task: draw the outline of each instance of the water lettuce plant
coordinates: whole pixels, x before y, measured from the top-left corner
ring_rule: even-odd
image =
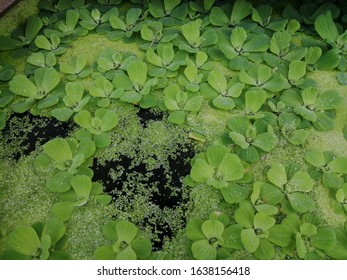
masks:
[[[98,57],[96,63],[97,61],[97,69],[103,76],[109,80],[113,80],[114,77],[116,73],[126,71],[127,65],[131,60],[135,60],[136,56],[133,54],[129,52],[123,52],[115,51],[111,49],[107,49],[101,53]],[[94,76],[98,74],[94,73]]]
[[[268,171],[267,176],[268,180],[274,185],[278,187],[288,200],[292,208],[296,211],[300,213],[311,212],[315,209],[315,201],[308,195],[313,189],[314,184],[312,179],[306,171],[299,170],[291,174],[288,172],[285,165],[278,163],[274,163]],[[292,175],[289,179],[288,175]]]
[[[204,48],[209,47],[218,43],[218,36],[214,30],[210,29],[207,30],[201,34],[200,30],[203,23],[201,19],[197,19],[197,20],[181,25],[181,32],[184,39],[183,40],[178,38],[174,41],[177,41],[178,48],[185,51],[189,53],[196,53]]]
[[[198,218],[192,218],[187,224],[186,229],[186,233],[188,237],[192,242],[190,249],[194,258],[200,260],[209,260],[224,259],[231,255],[232,249],[241,249],[242,247],[240,236],[240,232],[242,228],[240,225],[230,225],[227,215],[218,212],[209,214],[209,219],[205,220]]]
[[[70,82],[65,85],[65,94],[63,98],[63,105],[53,109],[52,108],[51,115],[60,121],[67,121],[71,118],[73,114],[80,112],[87,104],[90,99],[90,96],[85,95],[85,90],[82,84],[74,82],[74,83]]]
[[[192,167],[191,170],[190,175],[193,180],[198,183],[204,183],[215,188],[220,189],[228,187],[229,183],[237,181],[243,178],[245,173],[243,164],[242,163],[237,155],[230,153],[229,149],[223,146],[219,145],[215,145],[208,148],[205,153],[201,153],[197,155],[193,158],[191,163]]]
[[[32,53],[27,59],[27,63],[28,63],[26,67],[25,72],[29,75],[33,74],[36,69],[39,68],[45,68],[54,67],[57,63],[57,59],[55,54],[51,52],[45,54],[41,52],[36,52],[38,53]]]
[[[153,65],[148,71],[148,75],[152,77],[164,77],[170,78],[174,77],[178,74],[178,70],[181,66],[185,64],[185,59],[186,57],[184,53],[177,52],[175,53],[172,43],[160,43],[157,47],[155,52],[152,48],[147,49],[146,55],[147,61]]]
[[[127,75],[124,73],[117,73],[114,78],[113,83],[114,87],[118,90],[118,96],[122,101],[135,104],[139,104],[148,107],[154,106],[158,103],[156,97],[150,94],[152,87],[156,86],[158,79],[154,78],[148,79],[147,75],[148,73],[148,69],[147,64],[138,59],[128,63],[126,71],[127,71]]]
[[[298,215],[294,214],[290,214],[283,220],[283,224],[287,225],[290,229],[295,237],[295,246],[288,248],[288,253],[293,256],[295,253],[301,259],[312,259],[310,260],[325,259],[325,251],[332,250],[335,246],[337,241],[336,239],[336,235],[333,229],[328,227],[322,227],[317,223],[316,219],[312,219],[306,218],[301,219]]]
[[[282,93],[280,100],[287,106],[293,108],[293,112],[304,119],[310,122],[315,129],[319,131],[328,131],[334,129],[334,111],[339,105],[341,101],[341,97],[336,90],[331,90],[321,93],[318,88],[312,87],[308,87],[301,91],[296,89],[289,89]]]
[[[170,42],[178,36],[178,34],[176,30],[170,29],[164,29],[163,27],[163,23],[159,21],[149,21],[142,25],[140,32],[142,40],[148,41],[148,43],[141,44],[140,46],[141,48],[146,50],[152,48],[156,48],[156,46],[160,43],[166,43]]]
[[[153,17],[153,18],[157,19],[162,22],[165,26],[171,26],[176,24],[181,20],[182,20],[187,17],[188,11],[188,4],[186,3],[182,3],[181,5],[181,0],[153,0],[155,1],[150,1],[149,4],[148,8],[149,12]]]
[[[19,96],[26,98],[24,100],[19,98],[19,101],[12,105],[12,110],[16,112],[21,113],[25,112],[35,106],[34,109],[39,110],[47,108],[53,106],[59,102],[59,97],[55,94],[49,94],[56,88],[59,83],[61,79],[59,73],[55,69],[51,68],[40,68],[35,70],[33,76],[33,81],[25,76],[21,74],[15,75],[9,83],[9,90]]]
[[[15,49],[21,47],[30,45],[37,35],[42,28],[43,27],[43,23],[40,17],[34,15],[30,17],[29,17],[26,22],[26,26],[24,32],[17,34],[13,34],[13,37],[1,36],[0,37],[0,50],[10,50]]]
[[[52,207],[52,211],[53,215],[62,221],[66,221],[70,218],[74,211],[76,207],[80,207],[86,204],[90,199],[92,197],[98,202],[105,205],[109,204],[112,199],[112,197],[103,193],[103,186],[98,183],[93,183],[91,179],[86,175],[75,175],[69,178],[69,185],[70,185],[68,190],[67,187],[63,193],[60,188],[58,191],[59,193],[59,201],[55,203]],[[66,181],[66,178],[56,178],[55,186],[59,184],[59,179]]]
[[[269,152],[275,148],[278,142],[278,138],[275,134],[271,125],[267,125],[260,119],[256,120],[253,124],[246,116],[237,116],[239,117],[234,117],[228,121],[227,125],[230,130],[229,136],[235,145],[237,146],[236,151],[237,155],[243,160],[252,163],[259,161],[263,152]]]
[[[60,55],[64,53],[66,50],[66,48],[60,46],[61,41],[58,35],[56,34],[52,34],[49,36],[49,40],[46,36],[42,35],[38,35],[35,40],[35,45],[40,49],[41,49],[55,53],[56,55]]]
[[[83,56],[78,56],[72,60],[68,63],[60,63],[60,71],[65,74],[66,79],[70,81],[73,81],[79,78],[83,79],[90,75],[92,71],[93,70],[87,67],[86,66],[87,62],[85,57]]]
[[[325,187],[331,189],[338,189],[342,187],[344,180],[343,175],[347,173],[347,157],[336,157],[333,153],[329,152],[323,152],[317,149],[312,148],[306,151],[304,158],[306,162],[310,164],[311,168],[309,170],[310,176],[316,180],[322,179],[322,182]]]
[[[242,23],[242,20],[248,17],[252,12],[252,4],[247,1],[243,0],[236,0],[233,5],[233,7],[230,15],[227,15],[224,10],[220,7],[218,6],[214,6],[211,10],[211,11],[209,19],[211,24],[215,26],[225,27],[234,26]]]
[[[16,260],[20,259],[24,260],[35,259],[45,260],[49,259],[54,260],[70,259],[71,257],[67,253],[63,251],[66,244],[66,240],[64,237],[66,228],[63,222],[51,216],[44,224],[36,224],[33,226],[17,226],[9,236],[7,242],[7,246],[1,259],[12,259]]]
[[[241,27],[236,27],[232,30],[230,35],[223,32],[219,32],[219,38],[218,45],[221,51],[229,61],[229,68],[233,70],[237,70],[246,69],[250,68],[251,62],[261,62],[263,58],[262,59],[262,54],[268,50],[269,46],[269,37],[264,34],[248,34],[245,28]]]
[[[112,129],[117,126],[118,122],[118,115],[114,111],[103,108],[100,108],[95,111],[95,116],[93,117],[87,110],[83,110],[78,113],[74,116],[74,121],[83,128],[90,132],[90,133],[94,135],[94,140],[97,147],[100,148],[109,146],[111,142],[110,136],[106,132]]]
[[[111,245],[101,246],[96,249],[94,255],[96,259],[107,260],[127,260],[146,259],[150,256],[152,249],[152,245],[150,240],[141,236],[141,233],[137,227],[133,223],[126,221],[110,221],[104,225],[103,229],[103,233],[107,239],[115,242]]]
[[[188,94],[185,92],[180,90],[179,86],[176,84],[172,84],[164,89],[164,103],[167,109],[172,112],[168,117],[168,121],[175,124],[182,124],[185,122],[187,114],[190,112],[198,112],[204,99],[198,94],[191,94],[193,93]]]
[[[257,259],[272,259],[275,254],[275,245],[282,247],[286,247],[290,245],[291,241],[291,232],[289,227],[283,224],[276,224],[276,218],[261,212],[256,212],[249,202],[241,202],[239,208],[235,210],[234,218],[237,223],[243,227],[240,233],[241,242],[246,250],[254,255]]]
[[[124,22],[119,16],[115,14],[111,14],[110,18],[109,19],[110,24],[113,30],[107,33],[107,37],[111,40],[116,41],[120,39],[124,36],[128,38],[132,36],[133,32],[137,32],[141,30],[141,25],[137,23],[142,12],[142,10],[138,8],[132,8],[127,11],[126,17]]]
[[[95,144],[91,139],[85,138],[79,140],[75,138],[56,138],[51,140],[44,144],[43,149],[44,153],[39,155],[36,159],[36,167],[47,165],[51,163],[53,164],[53,167],[59,172],[52,178],[46,182],[50,185],[50,181],[54,182],[56,176],[63,179],[65,175],[68,178],[75,174],[82,173],[90,173],[85,170],[90,164],[89,160],[96,150]],[[58,186],[53,185],[48,188],[62,188],[67,186],[62,184],[58,182]],[[65,192],[65,189],[62,189],[61,192]]]

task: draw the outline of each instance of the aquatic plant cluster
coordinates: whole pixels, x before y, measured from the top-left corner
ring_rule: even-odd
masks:
[[[119,203],[94,176],[93,164],[99,155],[114,148],[113,140],[124,117],[117,109],[122,105],[161,113],[175,129],[187,131],[195,153],[190,162],[190,170],[173,189],[185,187],[192,191],[182,229],[174,234],[181,235],[179,248],[186,259],[347,259],[347,156],[307,146],[311,134],[325,133],[335,129],[335,116],[344,99],[337,89],[321,90],[318,82],[309,75],[315,71],[331,71],[341,86],[346,85],[347,55],[347,8],[332,2],[309,1],[296,8],[290,4],[274,9],[270,3],[254,4],[245,0],[228,1],[200,0],[191,1],[175,0],[126,1],[118,0],[61,0],[57,1],[39,1],[40,14],[30,16],[24,26],[17,29],[9,36],[0,36],[0,51],[25,58],[24,71],[17,71],[14,65],[0,65],[0,129],[6,130],[11,116],[25,114],[53,118],[60,122],[73,124],[75,130],[67,136],[50,139],[40,147],[33,162],[37,174],[49,174],[44,183],[46,189],[56,195],[48,219],[37,224],[17,226],[6,238],[6,247],[2,252],[2,259],[70,259],[67,225],[78,210],[93,200],[102,207]],[[156,248],[144,228],[123,216],[108,220],[102,228],[105,244],[94,248],[94,259],[175,259],[174,253]],[[114,42],[122,42],[126,49],[107,48],[90,62],[82,52],[66,61],[61,59],[79,39],[94,34]],[[197,129],[199,120],[212,112],[222,125],[221,133],[212,137],[203,129]],[[328,209],[339,217],[341,223],[332,225],[325,218],[317,201],[317,188],[322,188],[329,202]],[[281,149],[299,149],[301,159],[275,157],[264,169],[263,162]],[[199,206],[210,207],[215,198],[217,202],[208,210],[199,210]],[[136,43],[137,52],[125,47]],[[207,116],[211,127],[215,127],[212,117]]]

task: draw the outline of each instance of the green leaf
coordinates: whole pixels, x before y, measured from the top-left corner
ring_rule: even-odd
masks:
[[[132,241],[131,246],[134,251],[136,254],[138,259],[146,259],[151,255],[152,247],[151,241],[148,239],[137,239]]]
[[[202,20],[200,19],[196,19],[198,20],[192,21],[181,26],[181,31],[183,35],[188,42],[191,47],[196,47],[200,46],[201,42],[200,35],[200,28],[202,24]]]
[[[112,245],[110,246],[101,246],[96,249],[94,253],[94,258],[97,260],[115,260],[117,256],[113,249]]]
[[[305,105],[313,105],[316,101],[318,94],[318,90],[317,88],[309,87],[310,88],[305,88],[302,92],[302,97]]]
[[[127,221],[119,221],[116,225],[116,229],[117,233],[118,241],[123,241],[127,243],[128,244],[130,244],[137,234],[138,230],[136,226],[133,224]]]
[[[320,228],[317,230],[317,234],[311,237],[310,242],[313,247],[326,251],[333,250],[337,242],[336,237],[336,235],[333,229],[328,227],[323,227],[325,228]]]
[[[291,61],[289,65],[288,79],[291,81],[297,81],[305,76],[306,72],[306,63],[302,61],[296,60],[292,61]]]
[[[67,172],[65,171],[61,171],[57,173],[51,178],[46,181],[46,187],[52,192],[63,193],[68,191],[71,189],[70,180],[71,180],[73,176]]]
[[[7,240],[7,246],[11,249],[23,254],[31,256],[35,256],[35,255],[40,247],[41,247],[41,243],[37,235],[37,234],[33,228],[28,226],[18,226],[9,236]]]
[[[232,204],[239,203],[247,199],[249,195],[249,191],[248,188],[244,187],[234,183],[232,183],[227,186],[227,187],[220,189],[220,191],[224,199],[227,203]]]
[[[90,193],[92,186],[92,182],[90,178],[88,176],[84,175],[75,175],[71,180],[71,184],[74,191],[75,191],[78,202],[77,202],[76,206],[81,206],[87,203]]]
[[[134,26],[138,20],[139,16],[141,15],[142,11],[140,8],[132,8],[127,11],[126,19],[126,23],[128,27],[130,26]]]
[[[305,57],[305,61],[308,66],[313,65],[315,65],[318,61],[322,55],[322,50],[319,46],[308,47],[308,51]]]
[[[252,12],[252,4],[247,1],[243,0],[237,0],[236,2],[235,0],[230,18],[230,22],[233,24],[237,24],[238,23],[243,19],[250,15]]]
[[[315,167],[319,168],[324,166],[326,162],[323,154],[320,150],[314,148],[309,150],[305,153],[304,158],[308,163]]]
[[[286,190],[290,192],[298,191],[305,192],[310,192],[313,188],[313,181],[307,172],[299,171],[295,173],[293,177],[290,181],[286,187]]]
[[[292,233],[290,229],[290,228],[285,225],[274,225],[269,231],[269,235],[268,240],[273,243],[281,247],[285,247],[289,246],[292,240]]]
[[[304,235],[308,237],[311,237],[317,234],[317,227],[314,225],[310,223],[303,223],[300,227],[300,231],[302,235]]]
[[[289,50],[290,43],[291,39],[291,35],[286,31],[278,31],[280,32],[275,32],[271,38],[270,43],[270,50],[278,56],[282,56],[288,52]]]
[[[223,243],[223,247],[228,248],[237,249],[241,249],[243,248],[241,240],[241,232],[243,228],[241,225],[237,224],[233,224],[225,229],[222,237],[224,241]]]
[[[133,250],[131,246],[129,246],[119,252],[118,251],[117,258],[115,259],[120,260],[136,260],[137,258],[135,251]]]
[[[201,159],[197,159],[194,163],[191,170],[190,174],[193,180],[200,183],[206,182],[208,179],[213,177],[214,173],[214,169],[205,161]]]
[[[277,144],[278,140],[278,139],[274,133],[268,132],[266,133],[258,134],[252,143],[252,145],[257,147],[266,152],[269,152],[274,149]]]
[[[127,67],[127,72],[129,76],[130,80],[131,80],[135,87],[138,86],[144,86],[146,82],[147,76],[147,64],[139,60],[134,60],[129,63]]]
[[[242,202],[241,204],[240,202],[240,206],[235,212],[234,218],[237,223],[241,225],[245,228],[252,228],[253,226],[254,212],[253,208],[250,204],[246,202]]]
[[[340,72],[336,74],[337,79],[339,83],[339,84],[344,86],[347,85],[347,74],[343,72]]]
[[[222,175],[223,181],[236,181],[242,178],[244,174],[244,168],[238,156],[234,154],[227,153],[223,158],[218,168],[217,173],[218,174],[219,173]]]
[[[203,233],[207,239],[217,238],[221,237],[224,231],[224,224],[217,220],[207,220],[205,221],[204,221],[201,227],[201,229]]]
[[[217,169],[221,164],[226,154],[227,155],[229,153],[229,149],[227,147],[220,145],[215,145],[208,147],[208,149],[206,151],[206,157],[209,164],[212,168]]]
[[[254,253],[254,256],[259,259],[264,260],[270,260],[274,257],[275,253],[275,250],[272,244],[266,239],[260,239],[260,243],[257,249]]]
[[[226,79],[224,75],[221,71],[217,70],[212,70],[209,74],[207,79],[209,84],[218,92],[221,93],[225,93],[227,90],[227,83]]]
[[[225,110],[231,110],[235,107],[235,103],[231,97],[227,97],[220,95],[215,98],[214,98],[212,102],[214,106],[218,108],[218,109]]]
[[[200,218],[191,218],[187,224],[186,229],[186,234],[189,239],[195,241],[205,239],[205,235],[203,233],[201,229],[203,222]]]
[[[270,182],[277,186],[281,188],[287,183],[287,176],[284,164],[274,163],[271,167],[267,173],[267,177]]]
[[[63,202],[58,202],[53,205],[52,209],[52,213],[59,219],[64,222],[65,221],[69,220],[74,210],[73,202],[69,201],[61,201]]]
[[[232,31],[230,39],[231,43],[236,50],[241,49],[243,45],[247,38],[247,33],[245,29],[241,27],[235,27]]]
[[[36,36],[43,26],[43,23],[40,17],[38,16],[30,16],[27,21],[26,25],[25,36],[25,40],[29,43],[33,41]]]
[[[73,157],[72,154],[70,147],[68,143],[65,139],[61,138],[56,138],[52,140],[51,140],[45,144],[44,143],[43,149],[46,154],[51,158],[57,162],[60,163],[64,163],[64,162],[72,160]]]
[[[339,34],[338,30],[333,20],[332,15],[330,11],[328,11],[323,14],[319,15],[316,19],[314,23],[314,26],[317,32],[322,39],[327,41],[329,43],[335,42],[338,38]]]
[[[194,258],[198,260],[215,260],[217,257],[217,252],[216,248],[210,245],[208,240],[198,240],[200,241],[196,241],[192,244],[191,248],[193,255]]]
[[[289,201],[294,210],[298,211],[300,213],[310,212],[314,211],[315,207],[315,203],[313,199],[307,195],[299,192],[295,192],[287,195]]]
[[[260,239],[255,232],[253,228],[249,228],[247,229],[243,229],[241,232],[241,241],[245,248],[248,252],[253,253],[257,250],[260,244]]]
[[[38,93],[38,89],[34,83],[29,80],[26,76],[22,75],[15,75],[9,83],[9,87],[10,91],[18,95],[22,96],[35,98],[36,97]]]
[[[104,225],[102,230],[105,237],[109,240],[116,240],[117,238],[117,226],[116,228],[117,222],[115,221],[109,221]]]
[[[109,19],[110,24],[113,29],[121,30],[123,31],[127,31],[127,27],[126,23],[117,16],[118,15],[112,14]]]
[[[66,228],[63,222],[54,217],[52,217],[48,219],[44,226],[41,236],[43,236],[47,235],[50,237],[51,241],[51,245],[55,245],[64,235],[66,230]]]
[[[305,258],[307,253],[307,249],[305,245],[304,241],[303,241],[301,236],[300,233],[296,233],[296,248],[298,255],[301,259],[303,259]]]
[[[329,170],[334,173],[345,174],[347,174],[347,157],[340,157],[331,161],[327,166],[328,170]]]
[[[266,231],[268,230],[275,225],[276,221],[275,219],[263,213],[256,213],[254,219],[254,228],[257,229],[261,229],[262,231]]]
[[[261,193],[262,200],[266,203],[270,204],[271,205],[275,205],[279,203],[283,200],[284,196],[284,195],[279,188],[271,184],[265,184],[265,182],[262,186]]]
[[[328,71],[332,70],[338,66],[340,61],[340,57],[337,50],[335,49],[330,49],[321,56],[317,63],[317,66],[319,70]]]
[[[252,90],[248,90],[245,94],[245,110],[247,114],[251,113],[254,114],[258,112],[261,107],[265,102],[267,98],[267,95],[265,91],[261,89],[256,89]]]
[[[185,111],[181,110],[179,110],[171,112],[168,118],[168,121],[175,124],[179,124],[180,125],[184,123],[186,118],[186,114]]]
[[[243,149],[247,149],[250,145],[246,140],[246,137],[243,135],[237,132],[231,132],[230,131],[229,136],[235,144],[239,146]]]
[[[343,100],[338,91],[334,90],[329,90],[317,96],[318,97],[315,104],[316,106],[316,110],[330,110],[335,109],[341,106],[342,100]]]

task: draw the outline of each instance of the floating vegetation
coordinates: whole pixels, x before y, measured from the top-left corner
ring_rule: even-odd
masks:
[[[347,174],[346,113],[347,99],[345,95],[347,60],[346,5],[333,2],[306,1],[303,5],[284,3],[277,5],[268,1],[188,1],[174,0],[126,1],[118,0],[34,1],[38,8],[38,14],[28,15],[25,23],[0,36],[0,202],[6,206],[1,210],[0,255],[2,259],[268,259],[347,259]],[[335,140],[322,143],[329,135],[338,136]],[[11,20],[5,16],[0,23],[6,25]],[[18,205],[24,205],[24,215]],[[16,14],[16,7],[8,13]]]

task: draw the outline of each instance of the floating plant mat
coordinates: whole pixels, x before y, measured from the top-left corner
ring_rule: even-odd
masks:
[[[346,36],[347,6],[333,2],[316,3],[310,0],[301,5],[282,3],[278,6],[262,1],[179,1],[158,0],[142,1],[101,0],[49,1],[31,0],[20,3],[0,19],[0,229],[0,255],[2,259],[347,259],[347,126],[345,73],[347,68]],[[26,20],[13,27],[12,18]]]

